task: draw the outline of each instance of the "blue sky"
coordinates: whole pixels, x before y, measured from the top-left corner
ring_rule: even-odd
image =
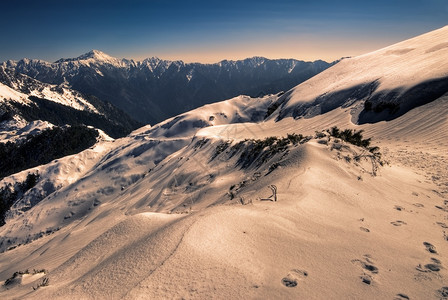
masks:
[[[223,59],[240,59],[253,56],[264,56],[270,58],[294,58],[308,60],[322,59],[330,61],[346,56],[359,55],[426,32],[448,25],[448,0],[389,0],[363,1],[359,0],[319,1],[284,0],[270,1],[261,0],[255,1],[232,0],[220,1],[210,0],[206,1],[112,0],[107,1],[65,0],[32,1],[6,0],[1,3],[0,50],[0,61],[26,57],[53,61],[60,58],[76,57],[92,49],[98,49],[116,57],[140,59],[155,56],[165,59],[181,59],[188,62],[217,62]]]

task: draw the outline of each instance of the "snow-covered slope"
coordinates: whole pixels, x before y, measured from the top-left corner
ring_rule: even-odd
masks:
[[[96,127],[114,137],[122,137],[141,125],[141,124],[133,120],[122,111],[110,104],[92,96],[85,95],[70,88],[68,84],[65,80],[58,85],[44,83],[10,69],[6,68],[0,66],[0,122],[7,121],[1,125],[3,137],[7,136],[8,126],[11,132],[17,129],[19,124],[24,122],[14,122],[14,118],[24,119],[29,122],[36,121],[48,122],[60,126],[67,124],[74,125],[78,125],[82,124]]]
[[[389,120],[401,115],[415,107],[433,101],[448,92],[448,26],[431,32],[367,54],[352,58],[344,59],[334,66],[292,89],[281,98],[278,103],[281,107],[275,116],[282,118],[292,116],[296,118],[303,117],[311,117],[342,106],[348,107],[352,106],[353,121],[359,123],[375,122],[381,120]]]
[[[21,214],[32,208],[42,200],[49,201],[50,210],[59,217],[54,223],[50,224],[46,220],[44,228],[35,224],[32,228],[16,227],[17,221],[10,222],[2,228],[5,235],[0,240],[0,248],[4,250],[9,247],[32,240],[27,236],[36,236],[50,228],[54,230],[60,227],[58,220],[63,219],[66,224],[71,222],[70,218],[76,219],[82,217],[88,212],[80,203],[87,203],[95,206],[103,202],[111,196],[115,197],[117,192],[143,177],[166,157],[189,144],[195,144],[192,140],[198,129],[208,126],[233,123],[240,123],[252,120],[259,121],[264,117],[265,108],[278,96],[273,95],[254,99],[246,96],[242,96],[226,101],[205,106],[182,115],[152,127],[146,126],[131,133],[129,137],[111,142],[102,142],[96,145],[94,149],[88,149],[78,154],[60,159],[49,164],[35,168],[7,177],[0,182],[0,186],[24,181],[28,172],[34,173],[38,171],[41,178],[40,183],[15,203],[9,216],[25,218],[24,223],[29,223],[27,214]],[[68,212],[56,211],[52,208],[58,205],[72,207],[65,196],[59,196],[55,198],[52,194],[66,186],[70,195],[75,188],[78,200],[77,204]],[[11,225],[20,232],[20,239],[15,232],[14,237],[9,236],[13,231],[5,229]],[[83,182],[86,180],[85,175],[90,183],[88,189]],[[91,182],[99,182],[92,186]],[[229,135],[223,132],[221,136]],[[73,187],[79,184],[83,187]],[[66,213],[71,214],[68,219]],[[211,120],[210,116],[216,117]]]
[[[28,96],[11,88],[8,86],[0,82],[0,103],[5,102],[8,100],[11,100],[22,103],[26,103],[28,100],[27,101]]]
[[[446,95],[414,108],[392,120],[366,124],[353,124],[351,115],[357,106],[338,107],[312,117],[295,119],[286,114],[299,86],[278,99],[278,95],[255,99],[240,97],[200,108],[154,126],[138,129],[128,137],[100,144],[103,148],[89,160],[76,156],[40,167],[41,180],[28,196],[43,190],[45,181],[60,182],[63,186],[43,197],[39,203],[26,207],[24,201],[17,203],[16,211],[0,229],[1,249],[6,251],[0,254],[0,280],[5,280],[0,294],[2,298],[57,299],[236,299],[443,299],[447,294],[448,238],[448,153],[448,103]],[[373,138],[372,145],[380,145],[381,159],[368,151],[330,136],[325,130],[333,126],[365,131],[364,136]],[[261,121],[277,102],[284,101],[275,113],[284,112],[282,120]],[[421,47],[432,49],[441,42],[422,36]],[[7,282],[14,272],[47,269],[45,275],[19,274]],[[84,162],[72,181],[63,181],[77,166],[69,162]],[[346,78],[334,76],[335,86],[346,87]],[[432,73],[430,60],[427,66],[422,62],[420,72]],[[25,172],[8,178],[13,181],[25,176]],[[272,184],[277,187],[277,202],[272,194]],[[293,133],[305,135],[298,143]],[[374,77],[382,78],[383,73],[378,71]]]
[[[33,96],[46,99],[64,105],[71,107],[78,110],[85,110],[99,114],[102,114],[93,105],[78,92],[69,88],[67,83],[65,82],[59,85],[53,85],[41,82],[30,77],[16,72],[14,70],[5,68],[0,66],[0,101],[4,102],[10,100],[28,103],[27,97]]]
[[[195,135],[199,128],[236,123],[257,122],[263,121],[266,116],[267,109],[272,103],[278,99],[278,95],[269,95],[258,98],[253,98],[243,95],[228,100],[203,106],[194,110],[182,114],[157,124],[145,132],[152,137],[177,137],[182,136],[191,137]],[[139,133],[143,132],[140,129]]]
[[[5,121],[0,123],[0,143],[12,142],[16,142],[20,140],[23,140],[31,136],[36,135],[47,129],[52,128],[54,125],[46,121],[39,120],[28,122],[19,116],[15,115],[11,120]]]

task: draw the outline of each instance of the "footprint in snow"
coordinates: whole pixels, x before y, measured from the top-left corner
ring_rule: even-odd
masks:
[[[395,209],[399,211],[403,211],[406,209],[404,207],[397,205],[395,205],[394,208]]]
[[[445,286],[443,287],[436,292],[438,297],[440,297],[442,299],[447,299],[448,297],[448,286]]]
[[[443,228],[446,228],[444,229],[448,228],[448,227],[445,223],[441,222],[436,222],[436,224]]]
[[[301,270],[297,269],[293,269],[281,280],[282,284],[287,287],[295,287],[297,286],[299,281],[303,280],[308,276],[308,272],[306,271]]]
[[[437,254],[437,252],[435,246],[428,242],[423,242],[423,245],[427,248],[425,249],[431,253]]]
[[[441,206],[436,205],[435,208],[439,209],[445,212],[448,212],[448,207],[446,206],[443,207]]]
[[[374,277],[373,276],[374,274],[378,274],[379,270],[374,264],[370,255],[366,254],[365,256],[364,254],[364,259],[355,259],[351,261],[353,263],[361,267],[364,271],[360,278],[363,284],[371,285],[373,281]]]
[[[410,299],[409,296],[405,295],[407,294],[400,293],[398,294],[394,297],[394,300],[402,300],[406,299],[408,300]]]
[[[416,268],[416,270],[420,272],[426,273],[433,272],[439,272],[442,268],[441,261],[435,258],[431,258],[431,260],[432,262],[423,266],[420,263]]]
[[[390,223],[395,226],[407,225],[407,223],[403,221],[399,220],[391,222]]]

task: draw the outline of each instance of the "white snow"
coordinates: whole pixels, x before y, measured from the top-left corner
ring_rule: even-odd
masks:
[[[300,103],[312,102],[319,96],[354,87],[359,85],[379,81],[379,86],[376,93],[401,87],[405,90],[429,79],[448,77],[448,47],[446,43],[448,39],[448,26],[442,28],[379,50],[356,57],[344,59],[335,65],[292,89],[282,110],[290,110]]]
[[[44,130],[55,127],[54,125],[46,121],[36,120],[37,121],[27,122],[22,118],[16,115],[12,120],[6,121],[0,123],[0,143],[12,142],[16,142],[20,140],[25,139],[32,135],[36,135]]]
[[[297,63],[295,60],[291,65],[289,69],[288,68],[288,73],[291,73],[294,69],[296,67]]]
[[[169,119],[153,126],[146,132],[152,137],[175,137],[173,136],[191,137],[201,128],[211,126],[217,126],[225,124],[251,122],[258,122],[263,120],[266,114],[267,107],[275,101],[279,97],[276,95],[269,95],[258,98],[253,98],[243,95],[232,98],[226,101],[205,105],[201,107]]]
[[[69,88],[65,83],[58,86],[45,83],[39,81],[22,74],[11,75],[7,73],[3,67],[0,67],[0,71],[4,73],[2,74],[9,77],[10,87],[0,82],[0,101],[5,102],[11,100],[16,102],[28,104],[31,102],[28,98],[30,96],[34,96],[45,99],[80,110],[87,110],[92,112],[99,113],[95,107],[78,92]],[[30,91],[26,94],[20,92],[21,88]]]
[[[0,83],[0,102],[7,102],[8,100],[12,100],[21,103],[27,103],[29,102],[28,97],[24,94],[16,91],[7,86],[2,83]]]
[[[33,192],[43,191],[45,180],[62,186],[28,210],[19,212],[0,228],[1,249],[35,240],[0,254],[0,280],[7,280],[15,271],[46,268],[49,286],[32,290],[43,278],[30,279],[0,291],[1,298],[54,299],[357,299],[414,299],[441,298],[448,274],[447,264],[448,158],[448,99],[446,95],[432,102],[416,108],[393,120],[361,125],[351,123],[351,107],[341,107],[308,119],[285,118],[278,122],[264,120],[267,107],[278,99],[277,94],[257,99],[243,96],[199,108],[151,127],[146,126],[121,139],[97,144],[93,149],[39,167],[42,180]],[[418,62],[421,70],[400,70],[405,64],[397,60],[396,69],[373,66],[373,54],[367,54],[331,68],[321,76],[323,83],[314,78],[295,88],[287,105],[315,97],[324,92],[379,78],[382,87],[410,85],[443,75],[448,53],[439,45],[447,29],[443,28],[396,47],[374,52],[387,59],[386,51],[415,48],[411,51],[389,52],[391,56],[416,54],[428,63]],[[310,140],[267,158],[264,162],[260,159],[247,167],[241,166],[240,155],[246,148],[231,148],[240,141],[288,134],[299,133],[310,136]],[[368,159],[353,159],[367,151],[316,132],[335,126],[363,130],[365,137],[373,137],[372,144],[380,146],[386,164],[378,169],[377,176],[372,176],[374,164]],[[278,187],[278,201],[261,201],[272,192],[268,186],[273,184]],[[25,170],[2,181],[19,181],[27,175]],[[432,49],[446,60],[425,52]],[[435,60],[445,66],[434,68]],[[354,62],[363,72],[350,67]]]
[[[56,85],[47,85],[41,90],[35,90],[31,91],[30,95],[42,98],[64,105],[71,107],[78,110],[86,110],[97,113],[99,114],[98,110],[88,101],[82,97],[80,93],[73,90],[62,87],[62,92],[58,92],[56,89]]]

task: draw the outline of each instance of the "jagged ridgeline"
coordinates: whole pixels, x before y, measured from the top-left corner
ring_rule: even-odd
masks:
[[[25,105],[17,102],[11,101],[8,105],[4,104],[0,105],[0,122],[10,118],[15,114],[20,114],[26,121],[45,120],[55,125],[62,126],[67,124],[72,125],[88,125],[102,130],[110,136],[116,138],[125,136],[135,129],[143,125],[138,122],[131,119],[128,115],[109,103],[100,100],[93,96],[86,97],[89,101],[102,115],[91,112],[85,110],[81,111],[68,106],[33,96],[28,97],[33,103],[29,105]]]
[[[127,113],[133,118],[143,123],[156,124],[166,119],[206,104],[231,98],[240,95],[248,95],[254,97],[285,91],[310,78],[333,65],[320,60],[308,62],[291,59],[269,59],[261,57],[255,57],[237,61],[223,61],[213,64],[187,63],[180,61],[169,61],[156,58],[149,58],[142,61],[115,58],[97,50],[93,50],[76,58],[61,59],[53,63],[25,59],[18,61],[8,61],[0,65],[43,82],[58,85],[66,81],[70,84],[71,88],[87,95],[93,95],[102,100],[107,100]]]

